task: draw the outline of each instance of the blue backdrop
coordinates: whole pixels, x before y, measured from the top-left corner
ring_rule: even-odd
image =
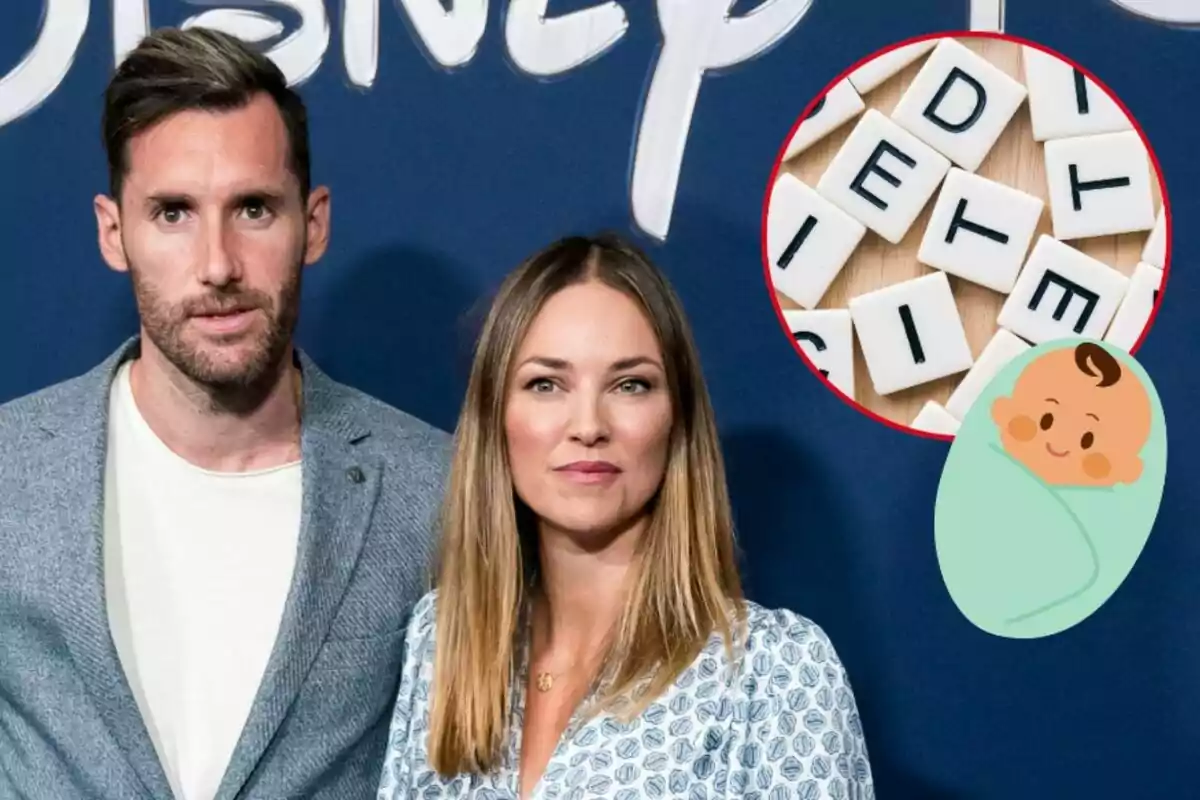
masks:
[[[762,603],[792,607],[826,627],[845,661],[858,696],[881,798],[888,800],[1194,797],[1194,757],[1200,753],[1200,463],[1200,426],[1189,415],[1200,395],[1196,306],[1200,164],[1195,150],[1197,32],[1130,14],[1114,0],[1007,0],[1005,29],[1079,60],[1111,87],[1139,120],[1160,159],[1176,223],[1172,269],[1156,325],[1138,357],[1158,385],[1171,437],[1164,503],[1145,552],[1125,584],[1097,614],[1072,630],[1045,640],[1009,641],[982,634],[957,612],[942,584],[934,551],[932,507],[948,444],[899,432],[867,419],[821,388],[780,330],[763,280],[759,249],[760,206],[776,154],[797,113],[833,77],[867,53],[906,37],[968,26],[967,0],[816,0],[782,41],[756,58],[704,76],[688,137],[666,238],[646,235],[631,213],[632,146],[663,36],[654,2],[623,0],[629,28],[609,52],[551,80],[521,74],[506,51],[503,2],[492,2],[477,51],[454,70],[436,66],[400,1],[380,3],[378,72],[371,88],[351,86],[342,55],[341,14],[372,4],[327,2],[332,33],[319,68],[302,85],[311,107],[316,179],[333,188],[333,241],[329,257],[307,273],[300,341],[331,374],[450,430],[464,385],[472,312],[520,258],[565,232],[613,227],[639,237],[675,281],[695,325],[727,452],[751,595]],[[113,3],[95,1],[70,69],[41,105],[0,127],[0,347],[0,401],[87,370],[137,328],[128,280],[105,269],[97,253],[90,198],[107,184],[98,131],[101,91],[114,59]],[[14,68],[39,37],[42,3],[23,0],[0,9],[0,75]],[[148,5],[153,26],[179,24],[206,4],[156,0]],[[551,15],[588,8],[597,0],[551,0]],[[291,30],[302,18],[286,6],[269,9]],[[756,2],[735,2],[734,13],[750,11]]]

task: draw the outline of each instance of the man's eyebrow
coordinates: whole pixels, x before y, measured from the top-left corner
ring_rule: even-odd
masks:
[[[271,203],[278,204],[282,202],[286,196],[286,192],[281,189],[266,187],[249,190],[236,194],[234,198],[234,205],[242,205],[250,201],[267,201]]]
[[[243,205],[251,201],[264,201],[277,204],[283,201],[286,197],[286,192],[278,188],[265,186],[260,188],[250,189],[236,193],[232,199],[232,204],[236,206]],[[182,205],[187,206],[194,205],[196,201],[193,196],[185,192],[173,192],[168,191],[152,193],[145,198],[145,203],[149,206],[175,206]]]
[[[1098,416],[1090,412],[1087,412],[1086,415],[1087,416],[1091,417],[1097,421],[1100,421]]]
[[[190,205],[194,203],[194,198],[186,193],[165,192],[148,195],[145,199],[146,206],[161,206]]]
[[[1057,406],[1058,402],[1055,398],[1049,398],[1049,397],[1045,399],[1046,402],[1050,402],[1056,404]]]

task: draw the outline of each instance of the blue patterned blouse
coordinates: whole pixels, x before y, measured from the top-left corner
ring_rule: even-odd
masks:
[[[719,798],[760,798],[764,800],[874,800],[873,781],[857,708],[847,676],[829,639],[816,624],[788,610],[769,610],[749,602],[749,643],[735,671],[729,672],[723,639],[716,633],[692,665],[639,717],[624,725],[610,714],[570,722],[533,794],[533,800],[676,798],[715,800]],[[502,769],[491,775],[441,778],[426,761],[426,745],[434,645],[435,595],[432,591],[417,604],[407,633],[405,661],[378,796],[379,800],[435,799],[514,800],[519,796],[518,769],[525,674],[519,675],[511,750]]]

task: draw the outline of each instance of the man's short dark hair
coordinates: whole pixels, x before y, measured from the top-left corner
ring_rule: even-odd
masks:
[[[278,107],[288,134],[290,167],[300,184],[302,196],[307,197],[311,185],[306,108],[298,94],[288,87],[285,76],[269,58],[231,35],[205,28],[161,28],[150,33],[121,61],[106,90],[102,124],[103,138],[108,160],[111,196],[119,202],[122,185],[128,171],[128,143],[133,137],[176,113],[187,110],[224,111],[243,107],[262,92],[270,96]]]
[[[1118,382],[1122,374],[1122,370],[1118,361],[1104,348],[1092,342],[1084,342],[1075,347],[1074,358],[1077,367],[1085,374],[1095,377],[1100,377],[1098,387],[1107,387]],[[1092,370],[1093,365],[1097,371]]]

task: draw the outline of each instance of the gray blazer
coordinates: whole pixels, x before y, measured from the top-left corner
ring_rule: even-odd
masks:
[[[377,788],[399,678],[406,622],[415,603],[427,588],[435,519],[448,465],[450,436],[382,403],[332,380],[300,352],[305,410],[302,434],[303,508],[296,569],[276,641],[257,695],[217,795],[220,800],[282,798],[370,798]],[[120,664],[107,621],[102,560],[103,484],[109,387],[119,363],[138,350],[136,337],[87,374],[0,406],[0,797],[54,800],[172,798],[172,794]]]

